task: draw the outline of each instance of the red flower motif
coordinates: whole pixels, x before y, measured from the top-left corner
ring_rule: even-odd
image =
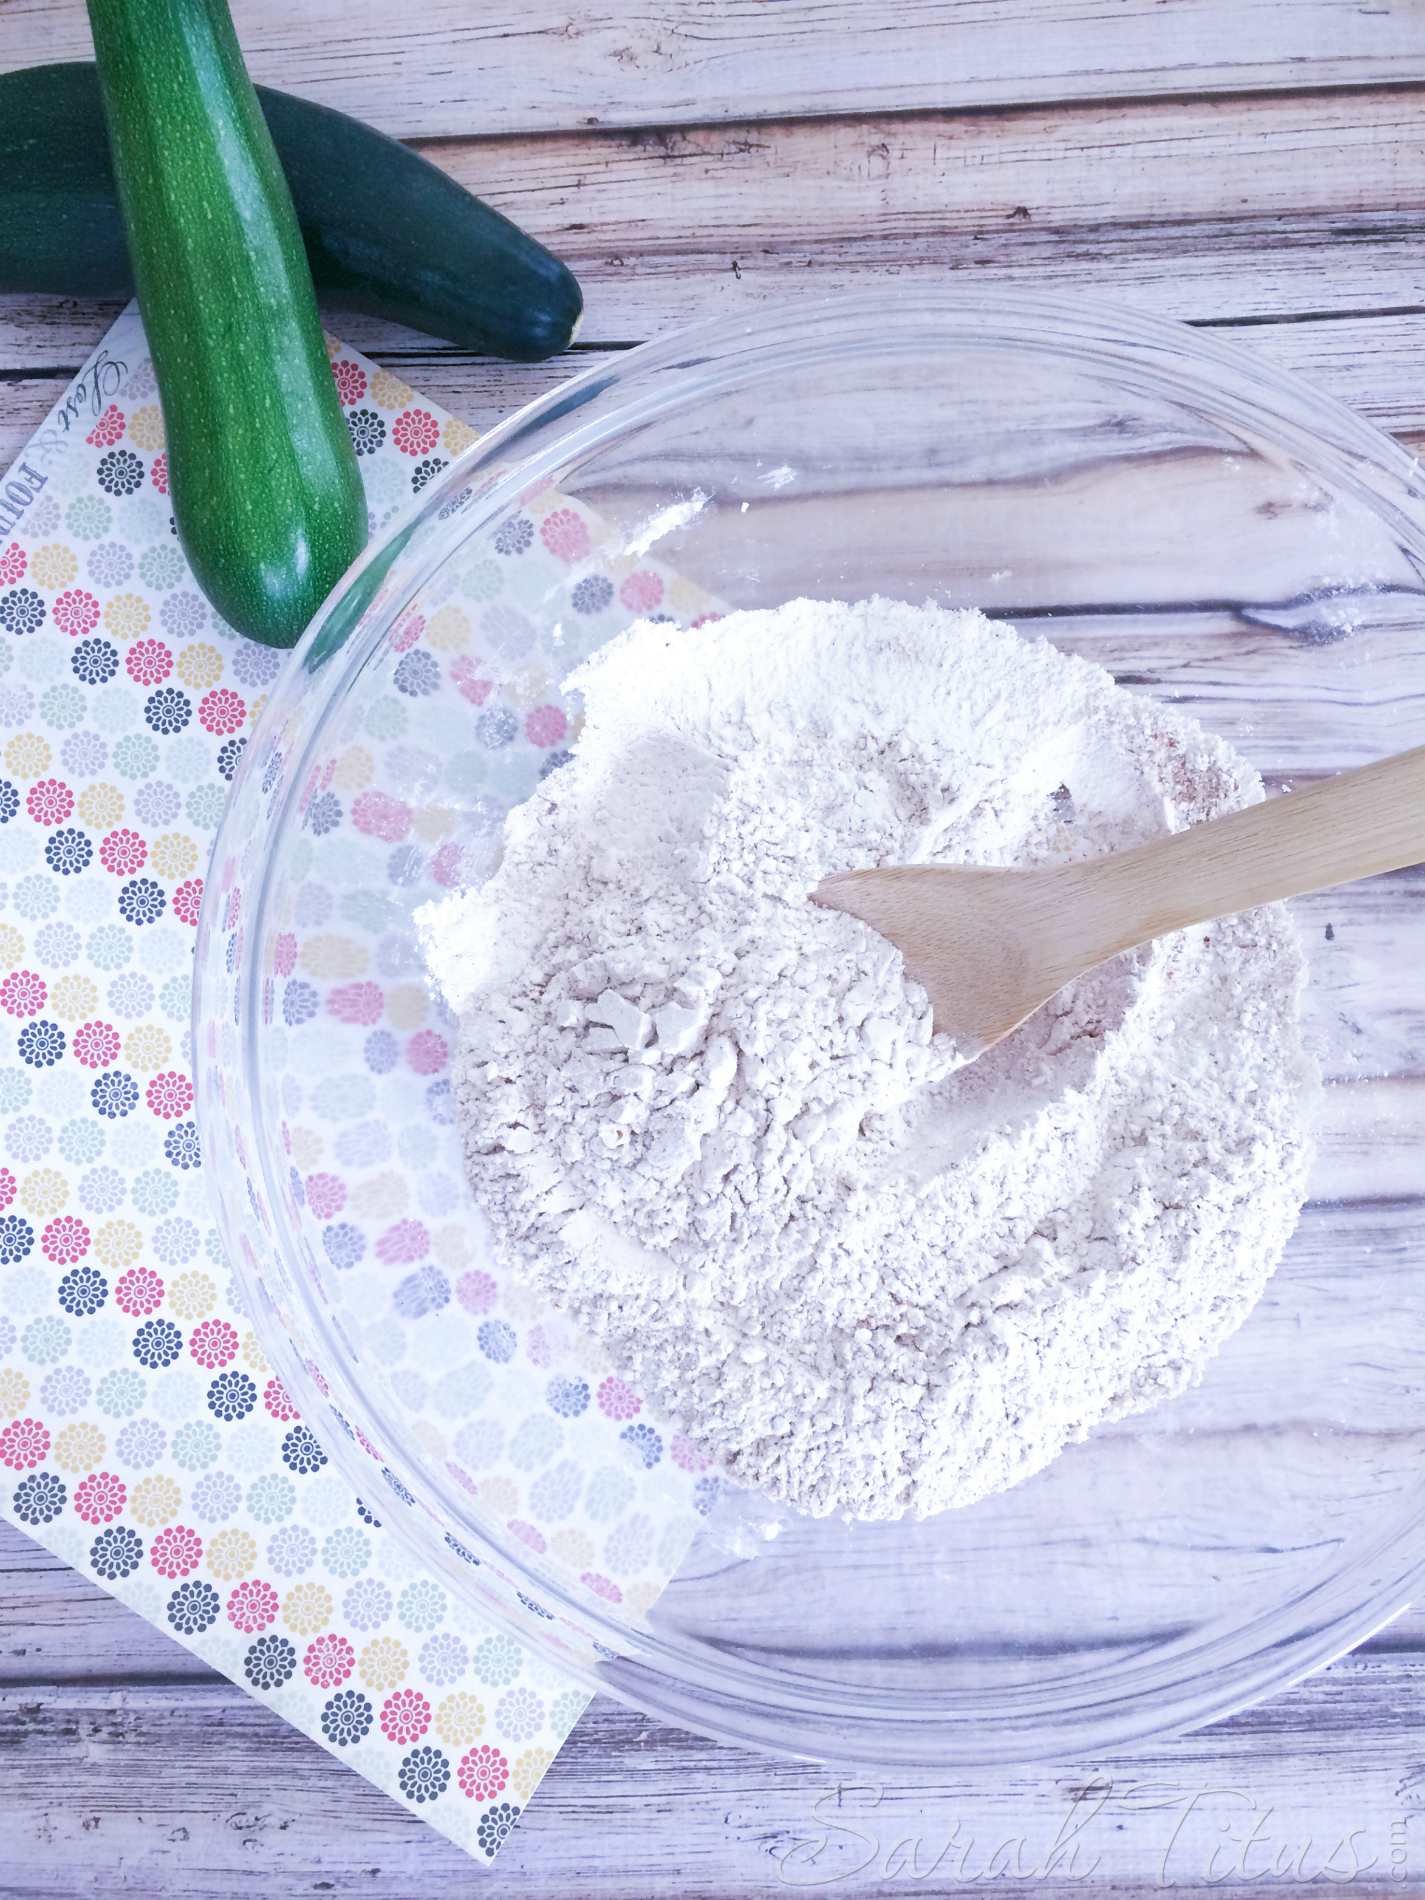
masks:
[[[546,704],[534,708],[527,716],[525,723],[525,735],[531,744],[544,748],[558,746],[568,733],[568,720],[563,710],[556,706]]]
[[[229,1597],[227,1608],[228,1619],[240,1632],[250,1635],[265,1631],[276,1619],[279,1602],[277,1592],[270,1584],[260,1580],[248,1580],[238,1584]]]
[[[641,1409],[641,1401],[628,1385],[618,1377],[610,1376],[603,1380],[597,1390],[597,1400],[600,1408],[610,1419],[621,1420],[634,1417]]]
[[[404,412],[393,421],[391,433],[394,444],[402,452],[412,456],[428,454],[439,440],[440,426],[429,412],[413,408]]]
[[[411,827],[412,817],[408,807],[386,793],[374,790],[363,793],[354,800],[351,812],[352,821],[358,830],[383,842],[394,843],[403,841]]]
[[[330,1396],[330,1388],[319,1368],[313,1360],[309,1359],[305,1361],[305,1368],[324,1398]]]
[[[481,707],[494,689],[494,680],[479,676],[479,662],[467,655],[458,655],[451,663],[451,677],[461,694],[472,704]]]
[[[174,914],[185,924],[194,927],[198,924],[204,881],[200,878],[185,881],[176,887],[172,902]]]
[[[236,1356],[239,1349],[239,1336],[229,1322],[220,1318],[211,1318],[196,1327],[190,1339],[190,1355],[209,1372],[224,1369]]]
[[[58,1265],[68,1265],[82,1258],[89,1251],[90,1235],[88,1228],[76,1217],[67,1215],[54,1220],[44,1229],[42,1237],[42,1251],[49,1260]]]
[[[350,405],[360,400],[366,393],[367,380],[364,370],[356,363],[347,359],[336,359],[330,364],[342,405]]]
[[[15,1178],[8,1169],[0,1168],[0,1210],[8,1207],[15,1197],[17,1186]]]
[[[12,542],[0,555],[0,585],[15,585],[24,577],[27,570],[28,560],[25,552],[18,543]]]
[[[193,1105],[194,1089],[187,1077],[173,1070],[155,1076],[148,1086],[146,1093],[147,1105],[156,1116],[166,1120],[177,1119],[187,1114]]]
[[[306,1188],[308,1204],[314,1217],[323,1221],[332,1219],[341,1212],[346,1200],[346,1187],[339,1177],[326,1173],[319,1173],[307,1177]]]
[[[445,1066],[448,1055],[448,1044],[438,1033],[432,1030],[424,1030],[413,1036],[407,1047],[406,1058],[411,1068],[419,1075],[435,1075]]]
[[[150,480],[158,492],[166,495],[169,491],[168,482],[167,460],[166,451],[157,456],[151,469]]]
[[[161,1575],[170,1580],[187,1576],[201,1563],[203,1548],[202,1541],[197,1533],[181,1525],[164,1528],[154,1540],[150,1557],[151,1564]]]
[[[107,1471],[87,1476],[75,1490],[74,1509],[82,1521],[92,1524],[111,1522],[122,1513],[127,1499],[126,1486],[120,1477]]]
[[[120,1052],[121,1040],[118,1031],[112,1026],[104,1022],[92,1021],[83,1024],[74,1032],[73,1051],[81,1065],[93,1068],[105,1068],[115,1060]]]
[[[280,933],[274,940],[274,969],[276,974],[284,977],[289,976],[295,967],[297,952],[297,937],[291,933]]]
[[[117,876],[131,876],[138,872],[146,862],[148,848],[141,836],[130,829],[112,831],[100,845],[100,860],[106,870]]]
[[[12,1469],[24,1469],[33,1468],[44,1461],[50,1450],[50,1433],[42,1422],[27,1418],[13,1420],[0,1435],[0,1462]]]
[[[72,793],[63,782],[48,778],[35,784],[27,795],[27,810],[34,820],[45,827],[65,822],[72,813],[75,801]]]
[[[112,404],[105,409],[86,441],[91,446],[107,448],[118,442],[124,433],[126,425],[125,414]]]
[[[128,1317],[139,1318],[152,1314],[164,1300],[165,1284],[155,1271],[147,1267],[137,1267],[124,1273],[118,1281],[115,1294],[116,1304]]]
[[[391,632],[389,642],[395,652],[403,653],[416,643],[424,629],[425,623],[424,617],[416,613]]]
[[[270,1415],[278,1422],[284,1423],[299,1420],[300,1414],[278,1379],[274,1377],[269,1380],[265,1390],[264,1399],[265,1406]]]
[[[409,1264],[423,1259],[429,1249],[429,1236],[423,1224],[415,1219],[404,1219],[396,1223],[379,1238],[376,1244],[376,1256],[385,1264]]]
[[[390,1741],[403,1746],[418,1740],[429,1729],[431,1712],[429,1702],[419,1691],[405,1688],[389,1698],[381,1711],[380,1724],[383,1732]]]
[[[593,1592],[613,1604],[619,1604],[622,1600],[622,1591],[618,1586],[598,1573],[588,1572],[581,1575],[580,1581]]]
[[[240,695],[228,688],[217,688],[204,695],[199,707],[199,719],[205,730],[216,736],[231,734],[243,725],[246,715],[246,705]]]
[[[0,983],[0,1005],[9,1015],[29,1017],[36,1015],[44,1007],[48,993],[44,981],[37,974],[22,970],[13,972]]]
[[[96,597],[83,589],[71,589],[58,594],[52,610],[53,618],[59,629],[74,638],[88,633],[97,625],[100,617],[100,607]]]
[[[342,1635],[331,1633],[317,1638],[307,1649],[303,1667],[308,1680],[316,1687],[326,1689],[337,1687],[346,1682],[352,1673],[355,1663],[355,1653],[351,1643]]]
[[[457,1770],[459,1785],[466,1796],[482,1803],[493,1799],[505,1789],[509,1776],[509,1765],[506,1757],[490,1745],[483,1745],[462,1757]]]
[[[339,1021],[364,1026],[372,1025],[380,1019],[384,1006],[384,996],[381,987],[374,982],[366,981],[341,986],[331,992],[327,1002],[328,1012]]]
[[[590,551],[591,543],[588,529],[582,518],[570,508],[555,509],[545,518],[540,529],[541,539],[551,554],[567,563],[572,563],[584,558]]]
[[[162,683],[173,670],[173,657],[169,648],[157,639],[145,639],[137,643],[129,653],[126,660],[126,668],[131,679],[142,686],[153,686]]]
[[[662,602],[664,591],[664,583],[658,575],[646,570],[640,570],[626,577],[619,590],[620,601],[631,611],[651,611]]]
[[[674,1433],[671,1440],[670,1453],[673,1462],[681,1469],[690,1473],[696,1473],[708,1469],[710,1462],[680,1433]]]

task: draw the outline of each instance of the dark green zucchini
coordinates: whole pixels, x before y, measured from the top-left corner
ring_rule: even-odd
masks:
[[[318,295],[322,302],[399,322],[470,350],[525,361],[539,361],[568,347],[582,310],[582,292],[570,271],[538,243],[424,159],[369,126],[321,106],[258,86],[258,97],[290,188]],[[0,290],[120,298],[133,294],[133,281],[104,126],[97,75],[92,64],[69,62],[0,75]]]
[[[277,155],[246,71],[224,0],[88,0],[103,102],[129,253],[164,413],[170,491],[179,538],[199,586],[230,625],[271,646],[292,646],[366,540],[366,507],[358,466],[328,361],[301,235]]]

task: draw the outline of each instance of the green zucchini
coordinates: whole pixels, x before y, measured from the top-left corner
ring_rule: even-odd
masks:
[[[541,360],[568,347],[582,313],[582,295],[572,272],[534,239],[407,147],[348,116],[277,91],[255,88],[292,195],[318,297],[325,303],[402,323],[473,351],[524,361]],[[0,290],[120,298],[133,294],[133,281],[105,132],[97,74],[92,64],[75,62],[0,74]]]
[[[224,0],[88,0],[105,115],[136,287],[164,412],[169,481],[178,535],[199,586],[230,625],[271,646],[291,646],[365,542],[366,508],[358,466],[328,361],[298,223],[272,141],[246,71]]]

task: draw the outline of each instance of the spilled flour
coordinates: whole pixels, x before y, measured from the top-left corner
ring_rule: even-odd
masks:
[[[875,1519],[969,1503],[1033,1473],[1097,1422],[1141,1409],[1184,1387],[1253,1306],[1290,1235],[1305,1193],[1307,1065],[1295,1024],[1303,964],[1285,912],[1268,908],[1131,953],[1077,981],[979,1062],[962,1066],[894,949],[859,920],[809,904],[807,891],[833,870],[903,861],[1033,864],[1112,850],[1228,811],[1262,796],[1251,768],[1185,716],[1114,686],[1108,673],[975,615],[877,600],[734,614],[691,633],[645,623],[612,642],[568,681],[584,694],[588,719],[576,756],[509,817],[503,862],[487,884],[424,911],[431,968],[463,1015],[455,1088],[470,1180],[503,1255],[601,1340],[627,1379],[729,1474],[799,1508]]]

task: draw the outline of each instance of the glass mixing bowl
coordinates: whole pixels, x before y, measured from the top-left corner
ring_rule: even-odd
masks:
[[[1420,1195],[1425,881],[1406,872],[1296,903],[1310,967],[1305,1026],[1326,1080],[1313,1196],[1267,1296],[1192,1392],[1089,1437],[1027,1483],[968,1509],[894,1525],[806,1519],[716,1482],[616,1379],[497,1265],[463,1181],[445,1071],[453,1025],[423,971],[414,912],[494,864],[504,814],[577,743],[578,709],[559,690],[568,668],[631,618],[658,612],[689,626],[724,608],[872,594],[979,607],[1103,664],[1129,689],[1177,701],[1246,754],[1271,787],[1292,786],[1425,740],[1425,486],[1402,448],[1305,384],[1201,332],[1089,303],[960,295],[797,300],[750,321],[719,319],[600,366],[517,415],[440,473],[328,602],[278,683],[237,775],[203,904],[194,1038],[204,1136],[235,1268],[264,1345],[331,1458],[451,1587],[587,1684],[707,1735],[854,1765],[970,1764],[1091,1753],[1217,1718],[1339,1655],[1402,1607],[1425,1578],[1425,1204]],[[580,1531],[558,1532],[560,1470],[597,1465]],[[494,1466],[488,1407],[524,1409]]]

